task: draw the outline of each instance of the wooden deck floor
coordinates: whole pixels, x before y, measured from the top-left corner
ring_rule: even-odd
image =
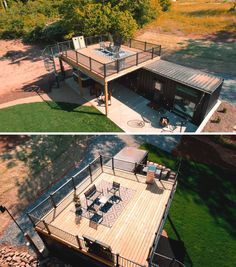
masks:
[[[151,246],[153,241],[155,232],[159,225],[167,202],[171,192],[172,183],[163,181],[153,185],[149,185],[111,175],[103,172],[94,183],[98,185],[103,180],[110,182],[114,180],[120,182],[121,186],[135,190],[136,191],[119,217],[111,228],[99,224],[96,230],[92,227],[88,219],[82,217],[79,223],[76,223],[76,215],[73,211],[74,205],[72,202],[51,224],[72,234],[81,236],[85,234],[105,243],[111,246],[113,252],[118,253],[122,256],[143,265],[147,265],[147,258],[150,246]]]

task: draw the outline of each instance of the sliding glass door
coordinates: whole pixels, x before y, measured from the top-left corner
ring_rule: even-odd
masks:
[[[174,111],[183,116],[189,118],[193,118],[196,107],[199,100],[200,93],[197,91],[193,89],[186,87],[177,85],[174,102]]]

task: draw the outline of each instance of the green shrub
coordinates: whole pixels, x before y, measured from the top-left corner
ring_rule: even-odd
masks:
[[[160,5],[162,9],[162,11],[166,12],[166,11],[170,10],[171,2],[170,0],[159,0]]]

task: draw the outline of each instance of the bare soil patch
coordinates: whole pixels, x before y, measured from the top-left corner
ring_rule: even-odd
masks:
[[[31,137],[27,136],[2,136],[0,140],[0,203],[8,208],[15,217],[31,203],[56,182],[62,179],[69,171],[73,170],[78,163],[82,158],[87,145],[88,138],[81,139],[81,142],[74,144],[65,151],[61,153],[54,159],[44,159],[47,163],[47,167],[33,173],[29,166],[28,162],[19,159],[19,154],[16,156],[17,153],[23,152],[22,154],[31,149],[25,142]],[[6,213],[0,215],[0,235],[12,220],[7,213]],[[37,153],[32,160],[37,160],[38,158]],[[38,146],[38,153],[43,153]]]
[[[227,102],[222,102],[216,112],[215,112],[207,123],[203,130],[203,132],[236,132],[236,106],[233,105]]]
[[[48,78],[48,75],[44,67],[44,64],[41,58],[40,59],[42,49],[40,47],[28,45],[23,44],[20,40],[0,40],[0,67],[1,71],[0,76],[0,103],[6,102],[20,98],[31,96],[34,96],[36,93],[32,89],[32,85],[38,83],[43,89],[47,89],[48,80],[44,78]]]

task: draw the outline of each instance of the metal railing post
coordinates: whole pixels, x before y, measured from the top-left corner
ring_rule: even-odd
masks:
[[[117,67],[117,73],[121,72],[120,71],[120,63],[118,59],[117,59],[116,63]]]
[[[44,225],[48,232],[48,234],[52,234],[51,233],[47,224],[44,220],[42,221]]]
[[[76,62],[78,65],[78,52],[76,50]]]
[[[89,164],[88,166],[89,172],[91,183],[94,182],[92,180],[92,176],[91,165]]]
[[[119,267],[119,254],[120,253],[116,254],[116,267]]]
[[[103,159],[101,154],[100,156],[100,165],[103,173]]]
[[[91,57],[89,57],[89,61],[90,71],[92,71],[92,61]]]
[[[106,64],[104,64],[104,77],[107,77],[107,71]]]
[[[82,249],[81,242],[81,241],[78,236],[77,234],[76,237],[76,241],[77,239],[79,249]]]
[[[137,53],[136,56],[136,65],[140,64],[139,63],[139,53]]]
[[[72,182],[74,190],[76,190],[76,185],[75,184],[74,177],[70,178],[72,179]]]
[[[154,57],[154,48],[152,48],[152,60]]]
[[[34,227],[35,227],[35,224],[29,213],[27,211],[27,215]]]
[[[114,158],[112,156],[112,170],[114,170]]]
[[[136,176],[137,172],[137,165],[139,165],[135,162],[134,173]]]
[[[52,203],[54,208],[56,208],[57,207],[55,202],[53,198],[53,194],[54,193],[50,194],[50,199]]]
[[[144,52],[145,51],[147,50],[147,42],[145,42]]]

